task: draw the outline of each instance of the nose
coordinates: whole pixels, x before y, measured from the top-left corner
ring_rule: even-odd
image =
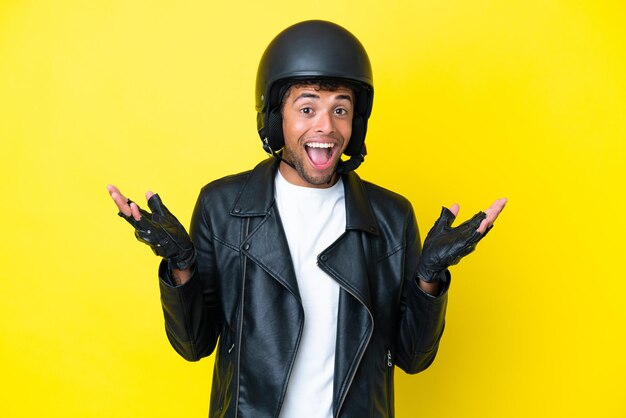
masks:
[[[318,112],[318,116],[315,122],[315,132],[322,134],[330,134],[334,132],[335,128],[333,119],[332,115],[330,111],[324,111],[322,112]]]

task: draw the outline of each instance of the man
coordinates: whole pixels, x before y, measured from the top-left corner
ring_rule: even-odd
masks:
[[[365,158],[365,134],[374,96],[370,62],[360,42],[345,29],[325,21],[307,21],[286,29],[273,40],[262,57],[257,77],[256,100],[258,128],[265,149],[274,156],[250,171],[218,180],[203,187],[194,211],[189,235],[154,193],[146,194],[152,214],[142,210],[111,185],[108,189],[122,216],[136,228],[136,236],[164,258],[159,273],[167,336],[176,351],[192,362],[216,352],[209,416],[213,417],[393,417],[393,365],[413,374],[429,367],[435,356],[443,329],[450,275],[446,269],[472,250],[493,223],[506,202],[502,199],[457,228],[450,227],[460,207],[446,208],[421,247],[411,204],[405,198],[360,179],[353,171]],[[351,157],[342,162],[342,153]]]

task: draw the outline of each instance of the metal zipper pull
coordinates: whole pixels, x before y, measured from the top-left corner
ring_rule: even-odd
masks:
[[[392,357],[390,349],[388,349],[387,352],[387,366],[389,367],[393,367]]]

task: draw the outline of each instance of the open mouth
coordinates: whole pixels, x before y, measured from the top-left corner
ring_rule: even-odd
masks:
[[[305,149],[310,161],[316,168],[321,169],[325,169],[331,164],[334,151],[335,143],[315,142],[305,143]]]

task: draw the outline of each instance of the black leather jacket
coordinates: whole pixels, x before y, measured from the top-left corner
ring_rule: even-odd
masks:
[[[217,345],[209,417],[278,418],[301,336],[304,316],[288,246],[274,201],[274,178],[278,163],[272,158],[260,163],[254,170],[214,181],[203,188],[193,213],[191,236],[197,250],[197,266],[190,281],[179,287],[170,286],[168,267],[163,263],[160,269],[162,302],[167,335],[173,347],[187,360],[194,361],[211,354]],[[430,365],[435,356],[444,325],[448,281],[441,295],[435,298],[421,291],[414,277],[420,250],[420,241],[412,207],[405,198],[360,179],[356,173],[343,174],[346,208],[346,232],[318,256],[318,266],[340,284],[338,326],[336,342],[333,412],[335,417],[393,417],[393,373],[395,364],[409,373],[417,373]]]

